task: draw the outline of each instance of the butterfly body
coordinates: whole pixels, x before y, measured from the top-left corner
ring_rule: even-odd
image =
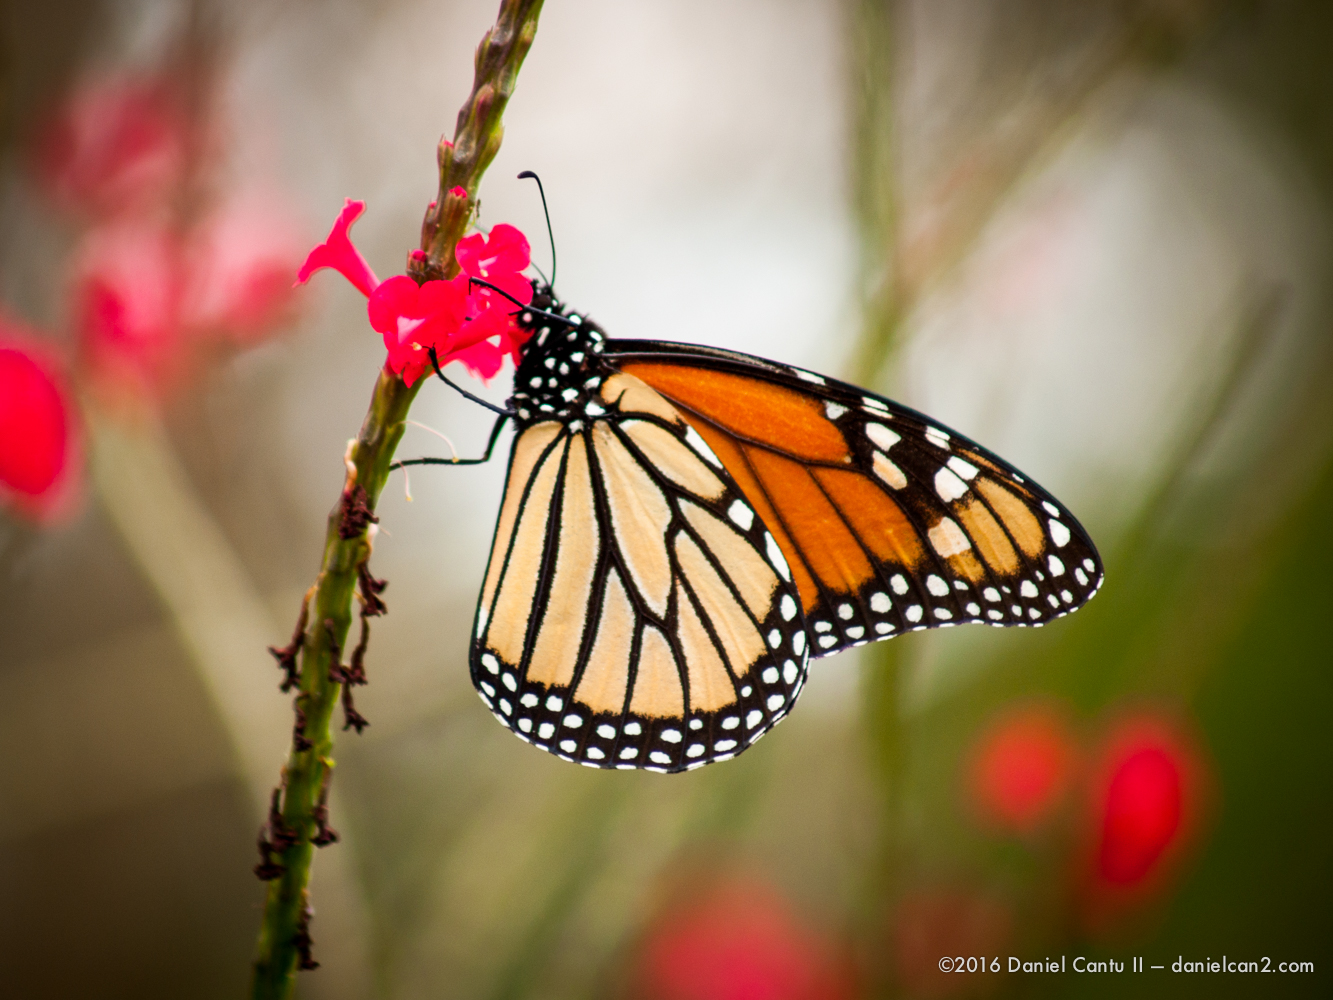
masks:
[[[515,375],[515,438],[504,499],[478,611],[471,652],[471,676],[485,704],[521,738],[566,759],[592,766],[678,771],[733,757],[786,716],[806,680],[810,659],[910,630],[971,622],[1036,626],[1076,608],[1095,593],[1102,576],[1094,546],[1074,519],[1047,494],[985,449],[907,408],[845,383],[748,355],[691,345],[608,339],[596,323],[564,312],[545,291],[523,319],[534,332]]]

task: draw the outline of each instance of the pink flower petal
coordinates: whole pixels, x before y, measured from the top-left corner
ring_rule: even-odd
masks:
[[[371,268],[351,242],[349,232],[351,226],[364,211],[365,205],[364,201],[355,201],[349,198],[325,242],[312,249],[298,273],[297,284],[304,284],[314,272],[326,267],[337,270],[365,295],[370,296],[380,283]]]
[[[464,272],[472,276],[494,281],[495,277],[504,272],[514,272],[524,270],[530,264],[530,250],[527,240],[519,230],[507,224],[499,224],[493,228],[489,239],[480,233],[469,236],[460,241],[455,252],[456,259]]]
[[[398,275],[384,281],[371,293],[368,304],[368,313],[371,325],[377,332],[397,334],[399,330],[397,321],[400,316],[420,317],[419,307],[420,289],[413,279],[405,275]]]
[[[448,363],[455,361],[461,362],[471,375],[484,381],[491,379],[499,372],[503,364],[503,357],[498,347],[486,341],[482,341],[454,353],[447,359],[441,357],[441,367]]]

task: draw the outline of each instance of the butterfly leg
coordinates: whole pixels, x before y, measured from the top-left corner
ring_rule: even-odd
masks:
[[[390,465],[389,471],[413,465],[474,465],[486,463],[490,460],[501,430],[511,414],[502,411],[492,429],[485,452],[481,457],[464,459],[427,457],[396,461]]]

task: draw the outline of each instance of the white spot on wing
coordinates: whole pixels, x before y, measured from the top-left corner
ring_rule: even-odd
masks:
[[[1071,534],[1068,527],[1058,520],[1050,519],[1049,524],[1051,537],[1057,547],[1063,547],[1071,540]]]
[[[892,589],[896,594],[901,595],[906,594],[908,590],[908,585],[906,580],[902,574],[896,574],[890,581]]]
[[[880,451],[874,451],[872,461],[872,467],[875,475],[892,488],[898,490],[906,488],[908,484],[906,477],[899,467]]]
[[[1028,598],[1033,598],[1038,596],[1038,590],[1034,583],[1029,580],[1023,580],[1020,586],[1019,591],[1022,596]]]
[[[829,419],[835,421],[847,412],[847,408],[838,404],[826,400],[824,404],[826,414]]]
[[[970,481],[977,475],[979,470],[974,466],[968,462],[957,456],[952,456],[946,464],[959,476],[965,480]]]
[[[933,595],[938,596],[946,596],[949,592],[949,586],[943,579],[933,574],[928,576],[926,582],[928,591]]]
[[[1048,566],[1052,575],[1057,576],[1063,575],[1065,571],[1064,565],[1060,559],[1053,554],[1048,556]]]
[[[885,451],[889,450],[902,439],[900,435],[879,423],[869,422],[866,426],[866,435],[874,444]]]
[[[798,369],[792,369],[792,372],[799,378],[813,384],[822,385],[826,384],[826,380],[822,376]]]
[[[766,551],[770,562],[786,582],[791,582],[790,571],[784,556],[771,534],[766,532],[765,539]]]
[[[871,595],[869,602],[872,611],[882,614],[890,610],[892,606],[891,601],[887,595],[881,592],[877,592]]]
[[[950,518],[944,517],[936,525],[929,529],[927,533],[932,546],[940,556],[947,558],[965,551],[971,548],[971,543],[967,536],[957,524]]]
[[[966,493],[967,487],[965,483],[947,467],[941,467],[936,474],[934,483],[937,494],[946,502],[952,502]]]
[[[687,424],[685,433],[686,442],[707,461],[717,468],[722,468],[722,464],[704,440],[692,427]]]
[[[731,520],[744,531],[748,531],[752,526],[754,518],[754,513],[748,506],[738,499],[731,504],[728,510],[728,515]]]
[[[946,432],[934,427],[927,427],[925,430],[925,437],[928,442],[944,450],[948,450],[950,435]]]

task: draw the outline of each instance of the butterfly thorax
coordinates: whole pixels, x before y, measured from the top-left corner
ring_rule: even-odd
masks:
[[[515,375],[514,392],[510,400],[519,430],[544,420],[576,421],[582,417],[593,418],[606,413],[597,397],[602,384],[611,373],[599,359],[606,340],[605,332],[587,317],[570,312],[545,287],[537,289],[532,305],[535,309],[563,318],[564,323],[532,311],[519,316],[519,327],[532,332]]]

